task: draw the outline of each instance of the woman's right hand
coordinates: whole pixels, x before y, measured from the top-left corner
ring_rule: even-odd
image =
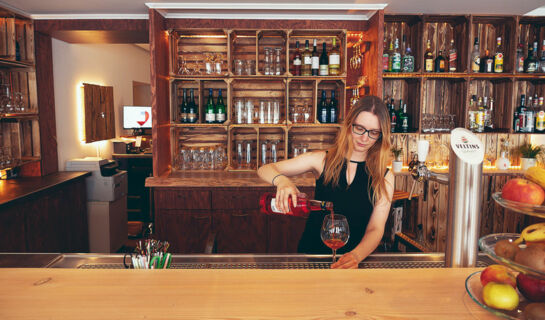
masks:
[[[282,175],[275,180],[279,181],[276,184],[277,188],[276,197],[276,205],[282,212],[287,213],[290,211],[289,201],[290,197],[294,206],[297,202],[297,195],[301,193],[297,188],[295,184],[287,177]]]

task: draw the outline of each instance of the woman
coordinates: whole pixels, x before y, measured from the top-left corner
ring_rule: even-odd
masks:
[[[328,151],[315,151],[303,154],[295,158],[263,166],[257,171],[260,178],[277,186],[276,201],[278,208],[285,212],[289,211],[289,197],[295,203],[300,192],[289,177],[307,172],[313,172],[316,178],[315,199],[334,202],[334,212],[346,216],[349,224],[350,236],[348,243],[337,252],[344,253],[331,268],[357,268],[358,264],[376,249],[382,238],[389,211],[393,193],[393,175],[386,167],[390,160],[390,122],[388,110],[380,98],[373,96],[367,96],[360,99],[356,105],[352,107],[345,120],[334,145]],[[321,225],[326,212],[313,212],[309,216],[297,250],[302,253],[329,253],[332,251],[322,243],[320,236]]]

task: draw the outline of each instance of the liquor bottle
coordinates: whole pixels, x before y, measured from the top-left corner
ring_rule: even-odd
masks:
[[[401,54],[399,48],[399,39],[396,38],[393,52],[392,57],[392,72],[401,72]]]
[[[435,59],[435,67],[434,71],[437,72],[445,72],[446,70],[446,63],[445,59],[442,54],[442,50],[440,50],[437,57]]]
[[[494,61],[494,72],[497,73],[502,73],[503,71],[503,61],[504,57],[501,37],[497,37],[497,44],[495,52]]]
[[[476,99],[477,101],[476,95],[472,95],[469,105],[469,112],[468,110],[469,116],[469,129],[475,133],[477,129],[477,125],[476,120],[478,111],[476,107]]]
[[[474,72],[479,72],[480,70],[480,56],[479,41],[477,37],[475,37],[473,50],[471,54],[471,71]]]
[[[205,122],[208,123],[215,123],[216,119],[215,117],[216,113],[215,106],[213,100],[213,89],[209,87],[209,92],[205,113]]]
[[[525,116],[525,132],[529,133],[533,133],[535,129],[534,125],[535,123],[535,111],[533,107],[531,100],[530,102],[531,97],[529,97],[526,109]]]
[[[312,74],[312,54],[309,48],[309,40],[305,40],[305,49],[302,54],[302,76],[311,76]]]
[[[392,72],[393,65],[393,61],[394,57],[393,58],[394,52],[393,43],[391,40],[389,47],[389,57],[388,68],[388,72]]]
[[[400,99],[399,102],[399,106],[397,110],[396,111],[396,120],[397,118],[396,130],[397,132],[401,132],[402,131],[401,127],[402,125],[402,121],[401,116],[403,112],[403,104],[404,104],[402,99]],[[392,98],[392,104],[394,104],[394,100]]]
[[[328,119],[329,111],[328,105],[326,97],[326,91],[322,90],[321,100],[318,109],[318,118],[319,122],[324,123],[329,123]]]
[[[383,70],[384,72],[388,72],[389,57],[389,53],[387,49],[387,41],[386,37],[384,38],[383,51],[382,62],[383,66]]]
[[[545,115],[544,102],[543,97],[539,97],[539,103],[538,108],[536,111],[536,123],[535,128],[536,132],[543,133],[545,132]]]
[[[301,63],[302,65],[301,57],[301,53],[299,47],[299,41],[296,41],[296,48],[293,60],[293,64],[294,68],[293,67],[294,72],[294,76],[300,76],[301,74]]]
[[[488,120],[486,124],[486,130],[493,130],[494,128],[493,120],[494,118],[494,100],[495,99],[491,98],[490,99],[488,110]]]
[[[333,211],[333,203],[328,201],[324,201],[309,199],[307,198],[306,194],[297,194],[297,203],[293,204],[291,196],[288,200],[289,206],[289,211],[286,215],[305,217],[309,215],[313,211],[324,211],[322,210]],[[277,207],[276,200],[276,193],[264,193],[260,198],[259,202],[260,204],[260,211],[265,214],[285,214]]]
[[[407,47],[405,54],[402,59],[402,71],[405,72],[414,72],[415,63],[415,59],[413,55],[412,56],[412,51],[410,47]]]
[[[431,50],[431,44],[430,40],[427,40],[427,45],[425,55],[425,71],[428,72],[433,72],[434,68],[434,63],[433,54]]]
[[[449,72],[456,72],[457,70],[457,50],[454,43],[454,39],[451,39],[449,51],[448,56],[448,68]]]
[[[188,111],[187,92],[187,88],[185,89],[183,89],[183,99],[181,104],[180,105],[180,122],[183,123],[187,123],[188,121]]]
[[[395,109],[395,105],[393,103],[389,103],[389,101],[387,105],[389,110],[391,123],[391,132],[393,133],[397,132],[397,114]]]
[[[190,90],[190,99],[188,103],[188,114],[187,112],[188,123],[195,123],[198,121],[199,117],[198,106],[195,101],[194,94],[194,90],[192,87]]]
[[[514,127],[514,131],[517,132],[525,132],[526,127],[525,122],[526,118],[525,113],[526,113],[525,100],[526,96],[525,95],[521,95],[521,101],[519,107],[517,108]]]
[[[489,50],[485,50],[485,56],[480,59],[481,61],[481,72],[486,73],[492,73],[494,70],[494,58],[490,55]]]
[[[223,100],[222,93],[222,89],[219,89],[218,96],[216,102],[216,122],[219,123],[224,123],[226,119],[226,108]]]
[[[409,131],[409,116],[406,111],[407,105],[405,104],[404,103],[402,112],[400,116],[401,130],[401,132],[406,133]]]
[[[483,102],[482,97],[479,97],[477,102],[477,106],[476,125],[476,132],[482,133],[484,130],[485,112],[483,106]]]
[[[323,49],[320,57],[319,64],[319,75],[322,76],[327,76],[329,75],[328,68],[328,57],[326,47],[326,42],[323,42]]]
[[[335,90],[331,90],[331,96],[329,105],[329,109],[328,114],[329,112],[329,123],[337,123],[338,113],[338,103],[336,99],[335,98]]]
[[[525,61],[525,72],[529,73],[533,73],[537,72],[537,64],[538,62],[536,57],[535,57],[537,53],[537,42],[534,42],[533,46],[529,45],[528,51],[528,55]]]
[[[333,76],[341,74],[340,73],[340,52],[336,44],[336,37],[332,37],[332,48],[329,53],[329,75],[333,75]]]
[[[517,72],[524,72],[524,60],[525,62],[524,56],[524,52],[523,44],[521,43],[519,43],[517,48],[516,55],[516,68]]]
[[[545,40],[544,38],[542,45],[541,51],[541,55],[539,61],[539,72],[545,73]]]
[[[319,74],[319,64],[320,57],[317,50],[317,41],[315,38],[313,41],[313,47],[311,65],[311,74],[314,76],[318,76]]]

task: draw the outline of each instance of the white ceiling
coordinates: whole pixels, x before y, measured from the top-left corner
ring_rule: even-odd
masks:
[[[495,14],[522,15],[532,13],[532,15],[545,15],[545,0],[351,0],[287,0],[241,0],[231,1],[209,0],[202,2],[191,0],[176,1],[166,0],[71,0],[0,0],[0,5],[30,16],[35,19],[120,18],[146,18],[149,9],[147,5],[175,4],[179,8],[166,10],[166,13],[178,14],[182,11],[200,17],[205,17],[208,12],[211,18],[217,18],[217,7],[222,6],[224,12],[242,17],[251,16],[255,18],[261,18],[268,11],[282,18],[287,18],[291,14],[297,15],[299,19],[315,18],[307,15],[319,14],[324,15],[334,14],[348,15],[357,15],[358,12],[364,15],[377,9],[376,5],[387,5],[384,12],[397,14],[410,13],[443,14]],[[180,9],[188,6],[194,9]],[[332,8],[339,9],[332,12]]]

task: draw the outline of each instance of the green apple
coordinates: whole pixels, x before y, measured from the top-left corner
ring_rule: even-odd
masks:
[[[484,286],[483,291],[483,299],[486,305],[493,308],[497,309],[508,310],[514,310],[518,306],[519,302],[519,297],[517,292],[511,285],[507,284],[493,282],[489,282]]]

